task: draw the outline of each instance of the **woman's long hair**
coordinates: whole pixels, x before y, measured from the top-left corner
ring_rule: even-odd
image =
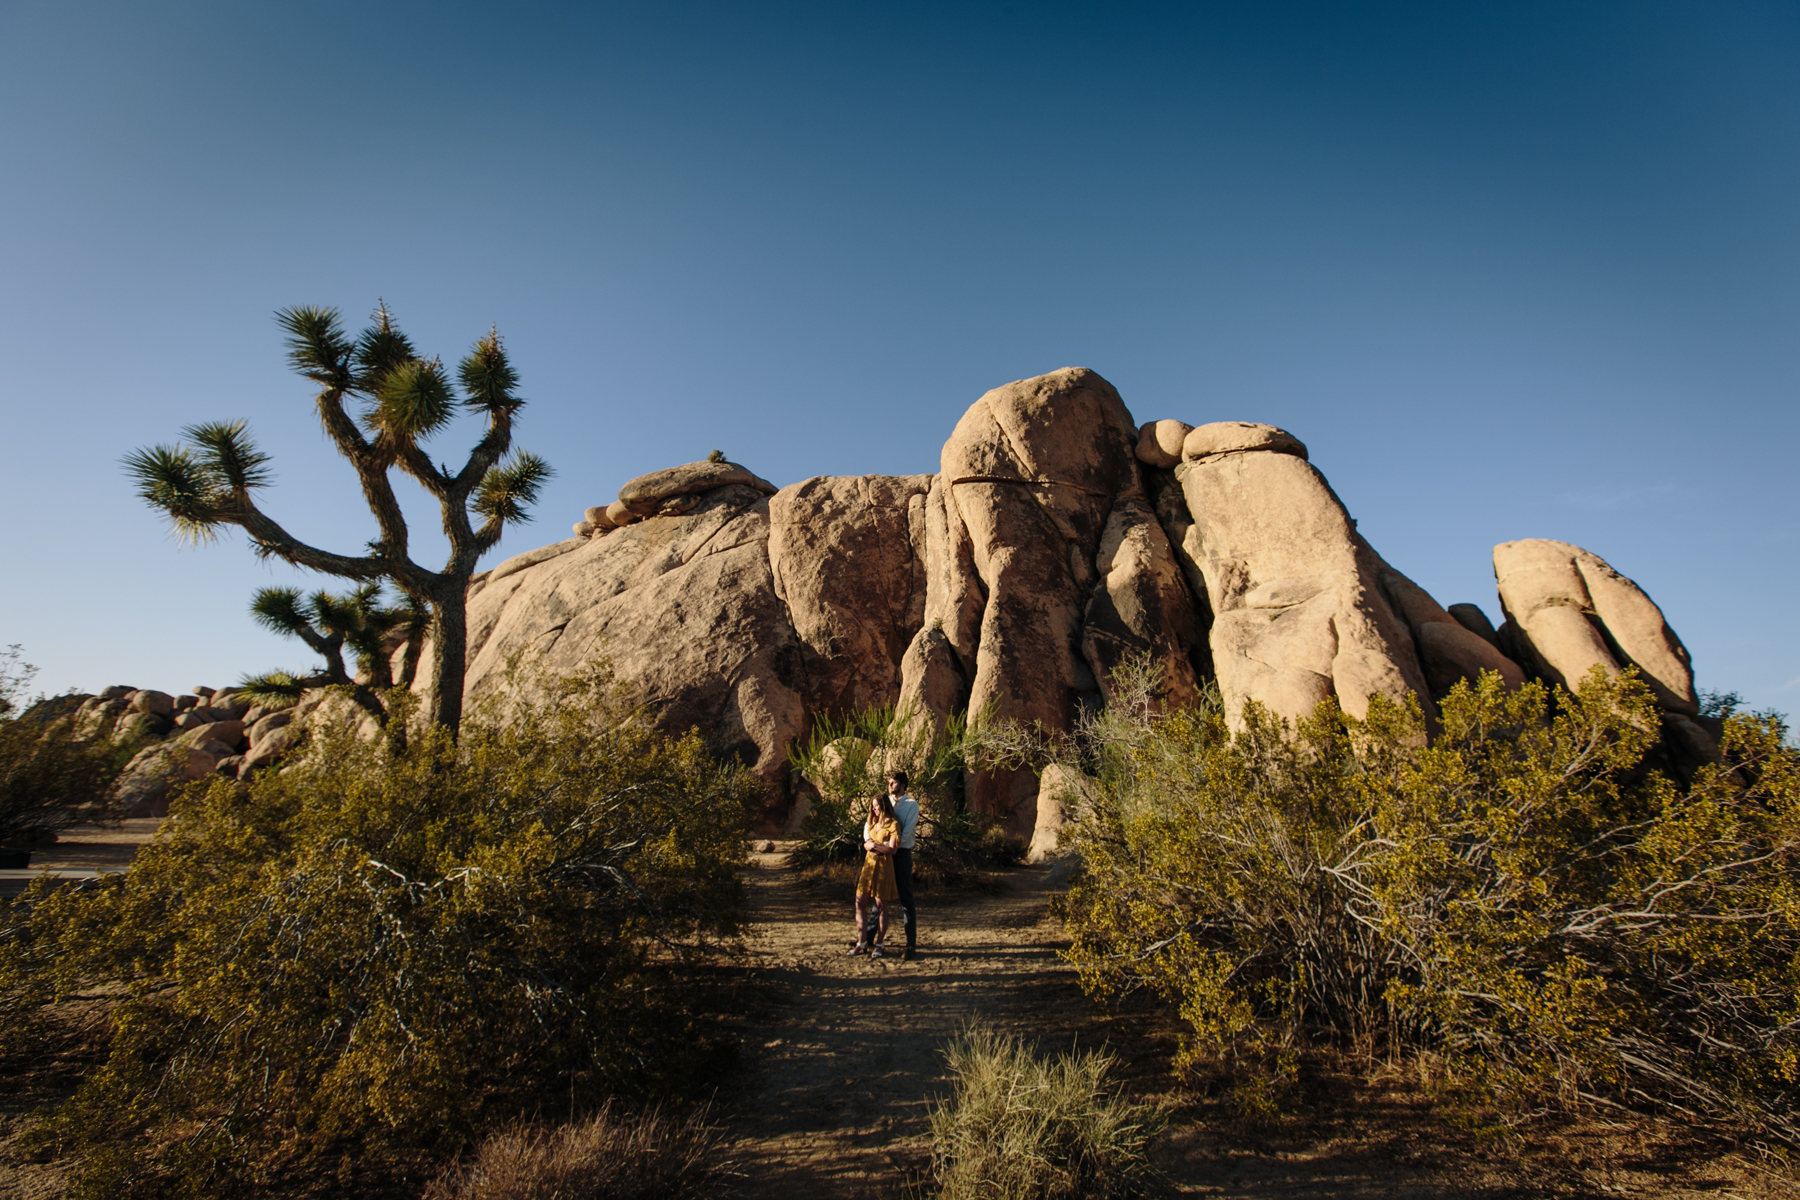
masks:
[[[878,817],[891,819],[895,816],[891,799],[887,794],[882,793],[874,796],[871,801],[871,809],[869,818],[871,822]]]

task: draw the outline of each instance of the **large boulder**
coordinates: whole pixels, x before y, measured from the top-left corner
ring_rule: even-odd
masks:
[[[302,725],[291,723],[265,729],[263,723],[259,723],[257,736],[251,741],[250,748],[242,757],[238,772],[239,778],[248,778],[252,772],[271,766],[301,741],[304,730]],[[265,718],[265,722],[273,718]]]
[[[1536,672],[1551,682],[1574,689],[1596,664],[1610,673],[1635,665],[1665,711],[1691,717],[1698,712],[1690,655],[1653,601],[1638,586],[1591,552],[1567,543],[1545,539],[1528,539],[1496,545],[1492,557],[1502,605],[1512,631],[1503,628],[1503,639],[1526,648]]]
[[[1160,420],[1146,423],[1140,428],[1136,451],[1139,461],[1153,468],[1171,469],[1181,462],[1185,440],[1193,427],[1177,420]]]
[[[135,738],[161,739],[173,729],[173,722],[168,716],[154,712],[130,711],[114,727],[113,737],[117,742]]]
[[[1341,502],[1292,436],[1271,427],[1228,422],[1198,427],[1187,437],[1183,464],[1177,469],[1192,522],[1183,540],[1207,591],[1212,659],[1229,720],[1239,722],[1245,702],[1254,699],[1290,722],[1310,714],[1318,703],[1335,695],[1346,713],[1364,716],[1370,695],[1429,694],[1409,629],[1388,603],[1380,585],[1380,561],[1365,545]]]
[[[1027,863],[1040,864],[1063,856],[1061,844],[1063,830],[1080,804],[1092,795],[1093,782],[1088,778],[1052,762],[1044,768],[1040,777],[1034,827],[1026,855]]]
[[[573,673],[603,657],[637,689],[665,727],[678,732],[697,727],[715,752],[744,760],[767,783],[775,810],[784,807],[788,794],[787,750],[806,728],[807,712],[798,688],[803,678],[800,644],[776,588],[769,561],[770,503],[761,488],[732,485],[700,493],[697,505],[685,514],[647,518],[487,584],[471,597],[468,610],[469,663],[464,696],[474,704],[493,694],[501,701],[537,692],[537,679]],[[779,822],[781,812],[765,813],[764,824]],[[524,669],[516,675],[509,669],[516,658]],[[420,687],[430,686],[428,672],[421,672]]]
[[[1292,434],[1275,426],[1250,422],[1220,421],[1190,429],[1183,438],[1180,454],[1182,461],[1197,461],[1221,455],[1263,450],[1296,455],[1304,460],[1308,457],[1306,447]]]
[[[939,729],[956,712],[966,708],[979,640],[986,592],[975,565],[973,544],[967,528],[951,508],[945,476],[935,476],[925,503],[925,544],[926,603],[924,626],[916,633],[903,662],[899,711],[911,719],[930,719]]]
[[[209,777],[229,749],[218,743],[193,746],[166,743],[146,748],[131,759],[112,786],[110,797],[120,815],[127,818],[166,816],[173,791],[190,782]]]
[[[785,604],[801,648],[802,689],[811,712],[844,712],[892,705],[898,700],[902,659],[915,632],[923,626],[925,601],[925,510],[931,475],[817,477],[780,489],[770,500],[768,552],[776,596]]]
[[[130,706],[136,712],[153,714],[165,717],[172,717],[174,710],[174,698],[166,693],[150,689],[134,692],[130,698]]]
[[[635,515],[643,517],[661,514],[670,502],[684,497],[695,496],[727,487],[745,487],[765,495],[773,495],[777,488],[738,463],[705,461],[655,471],[627,482],[619,491],[619,502]]]
[[[265,714],[246,726],[245,733],[248,744],[253,747],[258,746],[277,730],[287,726],[294,720],[294,710],[290,708]]]
[[[245,744],[245,724],[239,720],[220,720],[190,728],[172,740],[172,745],[198,747],[209,741],[217,741],[232,748],[230,752],[234,753]]]
[[[1114,387],[1090,369],[1070,368],[989,391],[967,410],[941,453],[946,538],[944,571],[955,589],[938,594],[939,610],[926,613],[946,627],[978,603],[981,613],[970,678],[969,711],[1066,730],[1083,698],[1099,701],[1099,684],[1081,646],[1089,591],[1100,579],[1095,565],[1103,531],[1117,497],[1142,497],[1135,456],[1137,429]],[[1015,836],[1030,837],[1034,824],[1037,780],[1030,770],[977,772],[971,800],[977,810],[1005,815]],[[956,576],[965,550],[977,579]],[[960,628],[951,640],[968,637]]]

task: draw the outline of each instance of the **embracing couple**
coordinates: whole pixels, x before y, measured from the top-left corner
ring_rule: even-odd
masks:
[[[867,954],[874,958],[883,957],[890,901],[898,899],[902,907],[906,946],[902,961],[910,961],[915,957],[916,933],[912,877],[912,853],[919,816],[919,804],[905,793],[909,777],[904,771],[896,771],[887,779],[887,794],[872,797],[863,829],[865,860],[856,888],[855,909],[857,940],[848,954]],[[868,908],[873,901],[878,927],[873,941],[869,940]]]

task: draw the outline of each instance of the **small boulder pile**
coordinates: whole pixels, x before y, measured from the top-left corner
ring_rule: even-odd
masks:
[[[726,461],[717,450],[708,460],[659,470],[633,479],[620,489],[618,499],[607,505],[587,508],[583,519],[572,526],[575,538],[584,539],[602,536],[614,530],[654,516],[682,516],[696,508],[704,494],[733,485],[746,486],[771,497],[779,489],[744,466]]]
[[[77,738],[107,737],[116,742],[150,742],[131,759],[114,785],[112,797],[124,817],[165,816],[171,792],[180,785],[216,774],[239,779],[275,761],[288,747],[294,736],[288,727],[297,713],[294,703],[256,704],[232,691],[201,686],[179,697],[153,689],[137,689],[120,685],[83,698],[73,714],[69,731]]]

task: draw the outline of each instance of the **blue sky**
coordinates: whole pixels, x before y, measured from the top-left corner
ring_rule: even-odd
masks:
[[[1795,397],[1800,381],[1800,9],[1784,4],[694,5],[125,3],[0,3],[0,379],[13,519],[0,524],[0,643],[21,642],[47,690],[125,683],[178,691],[309,658],[248,620],[249,593],[294,573],[253,559],[240,539],[182,548],[134,497],[117,460],[196,421],[245,417],[276,462],[269,511],[315,542],[353,551],[373,533],[350,476],[319,433],[306,384],[284,369],[275,308],[331,304],[357,322],[383,297],[421,347],[452,360],[496,323],[525,379],[520,441],[558,468],[533,524],[511,532],[490,561],[554,540],[631,476],[721,450],[781,485],[816,474],[928,472],[959,414],[986,388],[1067,365],[1089,365],[1117,384],[1137,419],[1270,421],[1298,433],[1377,549],[1445,603],[1474,600],[1497,617],[1489,551],[1498,540],[1552,536],[1588,547],[1649,590],[1693,652],[1700,684],[1791,712],[1800,700]],[[435,444],[440,458],[460,459],[470,434],[454,428]]]

